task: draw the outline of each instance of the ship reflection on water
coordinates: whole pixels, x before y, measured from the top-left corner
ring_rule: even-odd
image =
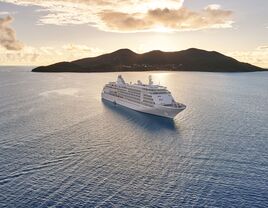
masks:
[[[135,125],[137,125],[148,131],[154,131],[152,132],[164,130],[178,131],[178,126],[177,128],[176,124],[173,119],[162,117],[144,113],[138,112],[117,104],[104,100],[102,100],[102,102],[105,108],[109,110],[109,113],[116,114],[116,115],[124,118],[126,122],[131,122]]]

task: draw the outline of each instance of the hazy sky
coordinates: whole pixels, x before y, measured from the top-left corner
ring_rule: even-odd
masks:
[[[146,0],[0,0],[0,65],[36,65],[49,64],[64,60],[68,61],[114,51],[121,48],[128,48],[136,52],[141,53],[152,50],[175,51],[194,47],[209,50],[215,50],[234,57],[240,60],[268,68],[268,0]]]

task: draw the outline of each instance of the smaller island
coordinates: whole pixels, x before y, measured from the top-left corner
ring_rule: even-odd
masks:
[[[266,71],[263,68],[246,63],[240,62],[233,58],[224,55],[215,51],[209,51],[193,48],[187,50],[172,52],[165,52],[158,50],[148,52],[142,54],[138,54],[128,49],[121,49],[111,53],[89,58],[85,58],[70,62],[62,62],[46,66],[41,66],[31,70],[34,72],[106,72],[133,71],[193,71],[216,72],[243,72]]]

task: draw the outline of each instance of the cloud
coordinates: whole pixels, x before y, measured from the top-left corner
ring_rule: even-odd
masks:
[[[247,62],[252,64],[257,65],[261,67],[268,68],[268,45],[263,45],[249,51],[235,51],[227,54],[238,59],[240,61]]]
[[[48,46],[37,47],[29,46],[25,46],[22,50],[18,51],[11,51],[4,48],[0,48],[0,63],[3,65],[46,65],[58,62],[65,61],[71,61],[82,58],[96,56],[105,52],[98,48],[90,47],[86,45],[78,44],[67,44],[65,45],[56,47]]]
[[[213,10],[217,10],[221,9],[221,5],[217,4],[212,4],[208,5],[205,9]]]
[[[2,16],[13,15],[17,13],[17,11],[11,11],[13,12],[9,11],[0,11],[0,16]]]
[[[98,55],[104,52],[104,51],[98,48],[92,47],[87,46],[89,45],[75,44],[66,44],[62,46],[63,52],[65,53],[67,52],[71,54],[76,54],[77,52],[80,56],[82,55],[87,56],[92,55],[90,56]]]
[[[5,11],[0,11],[0,15],[9,15],[9,12]]]
[[[231,22],[232,11],[227,11],[221,10],[217,7],[207,7],[200,12],[195,12],[190,10],[186,8],[174,9],[160,9],[148,10],[147,13],[131,13],[133,14],[118,12],[104,11],[101,15],[102,20],[105,24],[105,30],[122,31],[137,31],[141,30],[144,31],[149,30],[156,31],[160,28],[165,28],[171,31],[192,30],[197,30],[207,28],[222,28],[231,27],[232,21]]]
[[[223,10],[220,5],[214,4],[206,6],[205,8],[199,11],[194,11],[187,8],[183,7],[184,0],[99,0],[31,0],[3,0],[6,2],[24,6],[34,5],[40,7],[37,11],[40,12],[40,18],[38,24],[70,25],[71,24],[87,24],[104,31],[121,32],[161,31],[174,31],[197,30],[211,28],[227,28],[232,27],[232,11]]]
[[[34,64],[38,59],[40,55],[37,50],[34,47],[26,46],[22,49],[18,51],[14,50],[8,50],[4,48],[0,48],[0,63],[3,65],[26,65],[24,64],[34,65]]]
[[[8,17],[0,18],[0,46],[1,46],[8,50],[20,50],[23,48],[23,44],[19,41],[16,38],[16,33],[14,29],[10,28],[10,24],[12,23],[13,19],[11,16],[6,16]]]
[[[91,48],[86,45],[70,44],[66,44],[68,45],[64,45],[62,48],[68,51],[80,51],[87,52],[91,52],[92,48]]]
[[[268,45],[263,45],[261,46],[260,46],[256,49],[261,50],[268,50]]]

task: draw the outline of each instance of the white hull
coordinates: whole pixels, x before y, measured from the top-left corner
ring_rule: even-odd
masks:
[[[138,104],[121,98],[113,96],[108,94],[102,93],[102,99],[115,103],[134,110],[137,111],[150,114],[168,118],[174,118],[175,116],[186,108],[186,106],[181,104],[181,107],[176,108],[172,107],[168,107],[159,105],[155,105],[154,107],[148,107],[141,104]]]

